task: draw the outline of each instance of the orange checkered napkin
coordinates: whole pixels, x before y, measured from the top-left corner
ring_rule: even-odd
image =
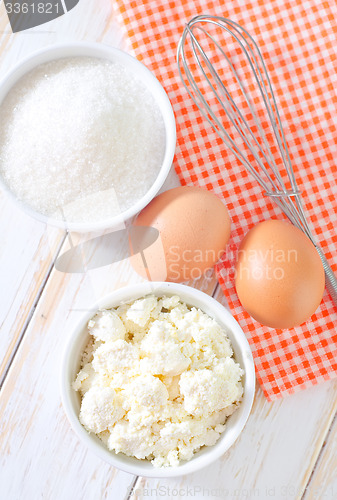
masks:
[[[259,44],[271,76],[296,175],[309,222],[335,272],[337,267],[337,238],[336,234],[337,212],[337,170],[335,162],[337,157],[337,3],[321,0],[228,0],[224,1],[200,0],[116,0],[119,19],[125,25],[131,50],[153,72],[165,87],[175,112],[178,138],[175,162],[175,168],[183,184],[195,184],[213,191],[225,200],[231,216],[233,230],[226,259],[217,266],[219,280],[225,292],[232,312],[248,337],[254,356],[258,379],[267,398],[270,400],[337,376],[337,311],[327,293],[315,315],[305,325],[289,330],[277,330],[264,327],[252,319],[242,308],[236,294],[231,273],[237,247],[246,232],[261,220],[284,217],[262,193],[260,187],[235,159],[203,119],[189,98],[179,79],[176,61],[176,48],[185,23],[198,14],[220,15],[232,19],[245,27]]]

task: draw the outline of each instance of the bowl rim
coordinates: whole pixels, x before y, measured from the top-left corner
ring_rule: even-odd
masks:
[[[62,404],[71,426],[79,438],[89,449],[106,462],[115,467],[126,472],[145,477],[153,477],[162,478],[175,477],[194,472],[207,466],[225,453],[234,443],[243,429],[251,411],[255,395],[255,368],[252,353],[246,336],[233,316],[222,304],[208,294],[187,285],[168,282],[143,282],[118,289],[97,301],[94,306],[83,315],[68,337],[63,353],[60,375],[60,388]],[[223,324],[229,327],[239,345],[244,364],[245,373],[244,382],[244,395],[240,408],[241,414],[234,426],[228,443],[224,442],[221,447],[222,436],[226,435],[226,430],[213,446],[205,447],[208,451],[207,456],[198,456],[180,464],[176,467],[155,468],[149,461],[142,461],[132,457],[127,457],[131,463],[125,463],[120,459],[120,455],[108,450],[103,443],[94,441],[92,435],[88,433],[79,421],[78,416],[71,401],[72,387],[68,375],[72,361],[74,347],[82,334],[87,322],[99,308],[114,307],[123,302],[131,301],[151,293],[158,295],[189,295],[191,306],[194,300],[204,303],[209,315],[209,310],[214,311],[214,317],[224,317]],[[122,458],[127,456],[121,453]],[[182,296],[183,301],[187,300]]]
[[[160,97],[155,99],[162,115],[165,125],[165,150],[164,157],[156,178],[149,190],[134,204],[126,210],[117,215],[94,222],[68,222],[48,216],[38,212],[24,202],[18,199],[8,186],[0,173],[0,186],[20,209],[35,219],[46,224],[63,229],[82,233],[116,228],[141,211],[156,195],[164,183],[171,169],[175,153],[176,143],[176,125],[173,109],[167,94],[163,87],[152,71],[134,56],[120,49],[104,43],[81,41],[76,42],[66,42],[53,44],[42,48],[25,57],[8,70],[0,80],[0,106],[8,93],[21,78],[38,66],[47,62],[70,57],[93,57],[107,59],[114,59],[122,64],[126,62],[126,68],[135,67],[137,75],[141,74],[143,78],[150,82],[147,87],[150,92]],[[85,51],[92,52],[91,54],[79,53]],[[68,51],[74,53],[65,53]]]

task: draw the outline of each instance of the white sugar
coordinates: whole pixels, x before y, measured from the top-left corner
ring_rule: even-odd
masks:
[[[65,212],[68,222],[86,222],[105,219],[129,208],[146,193],[157,177],[165,151],[165,132],[164,123],[158,107],[146,86],[120,65],[101,59],[82,57],[62,59],[41,65],[20,80],[7,96],[0,109],[0,172],[9,189],[22,201],[44,215],[63,219]]]

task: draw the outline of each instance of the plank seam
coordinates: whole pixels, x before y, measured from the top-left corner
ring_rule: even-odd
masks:
[[[137,489],[137,483],[141,480],[141,476],[135,476],[134,480],[133,481],[129,487],[126,495],[125,500],[131,500],[133,495],[133,491]]]
[[[310,484],[311,483],[318,465],[321,459],[323,453],[336,420],[337,420],[337,412],[336,412],[332,420],[328,430],[324,438],[324,441],[317,456],[317,458],[313,467],[311,473],[305,486],[303,496],[302,494],[301,500],[305,500],[307,498],[307,494],[309,494],[309,490]]]
[[[217,282],[211,296],[214,298],[216,294],[217,294],[220,287],[220,286],[219,282]]]

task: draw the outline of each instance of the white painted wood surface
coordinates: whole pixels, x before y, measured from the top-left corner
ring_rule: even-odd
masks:
[[[98,297],[126,284],[140,281],[127,260],[81,274],[67,274],[56,270],[53,264],[59,252],[64,252],[69,243],[62,231],[47,227],[22,214],[2,192],[0,198],[0,225],[2,237],[0,247],[1,307],[0,377],[6,377],[0,395],[0,499],[97,500],[106,498],[114,500],[155,498],[270,499],[333,499],[337,499],[337,422],[333,420],[336,410],[336,382],[326,383],[272,404],[268,403],[258,388],[253,409],[246,427],[237,442],[220,460],[194,475],[164,481],[137,477],[113,469],[87,451],[71,430],[61,405],[58,386],[60,363],[64,341],[83,310],[89,307]],[[121,31],[114,23],[111,3],[107,0],[82,0],[72,12],[48,24],[25,33],[11,34],[2,2],[0,6],[0,70],[1,74],[26,55],[45,45],[70,40],[100,41],[116,46],[122,43]],[[192,284],[226,302],[212,277]],[[127,255],[126,242],[121,240],[115,243],[121,253]],[[165,188],[177,182],[173,174]]]
[[[311,487],[306,493],[305,499],[314,498],[313,492],[317,492],[316,498],[337,498],[337,420],[335,415],[334,421],[330,429],[328,437],[322,448],[316,467],[313,473],[310,485]],[[337,385],[335,384],[335,399],[336,401]]]

